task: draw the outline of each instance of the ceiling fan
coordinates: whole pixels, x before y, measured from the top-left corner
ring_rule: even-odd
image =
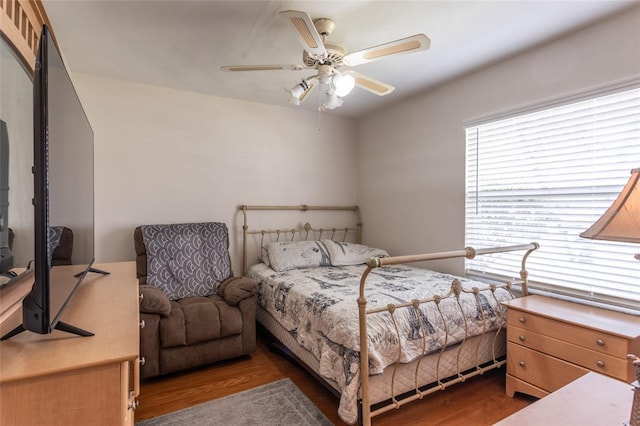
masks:
[[[418,34],[355,52],[349,53],[339,44],[326,41],[335,27],[334,21],[327,18],[312,20],[309,14],[303,11],[287,10],[279,13],[296,31],[297,38],[303,47],[303,64],[285,65],[237,65],[220,67],[224,71],[259,71],[292,70],[297,71],[314,70],[315,74],[307,77],[290,89],[285,89],[289,94],[289,103],[300,105],[318,82],[322,98],[321,109],[333,109],[343,104],[342,98],[352,90],[355,85],[377,95],[383,96],[392,92],[395,87],[351,70],[339,71],[344,66],[351,67],[399,54],[416,52],[428,49],[431,41],[425,34]]]

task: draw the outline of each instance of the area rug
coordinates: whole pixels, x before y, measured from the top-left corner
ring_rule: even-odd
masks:
[[[204,403],[165,415],[138,422],[135,426],[166,426],[173,425],[206,426],[216,425],[243,426],[269,425],[288,426],[325,426],[334,425],[323,414],[302,392],[290,379],[286,378],[278,381]]]

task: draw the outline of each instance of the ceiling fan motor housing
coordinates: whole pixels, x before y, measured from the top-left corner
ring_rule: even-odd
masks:
[[[326,56],[319,58],[315,56],[311,55],[306,51],[303,51],[303,62],[306,66],[313,67],[320,64],[327,64],[335,66],[343,66],[343,59],[346,54],[346,49],[341,45],[336,43],[326,42],[324,44],[326,52]]]
[[[316,28],[319,34],[325,38],[331,34],[335,27],[335,22],[328,18],[320,18],[313,21]]]

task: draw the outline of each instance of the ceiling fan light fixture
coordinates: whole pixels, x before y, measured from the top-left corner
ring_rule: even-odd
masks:
[[[323,109],[326,109],[331,110],[341,106],[343,102],[342,98],[341,98],[335,94],[331,94],[325,93],[323,97],[324,98],[322,104]]]
[[[286,92],[289,93],[289,98],[288,102],[295,105],[300,105],[301,99],[305,93],[310,87],[308,82],[303,79],[302,81],[290,89],[285,89]]]
[[[355,85],[355,79],[351,75],[337,72],[335,72],[333,76],[333,85],[335,89],[335,95],[342,97],[346,96],[354,89]]]
[[[400,54],[422,51],[430,47],[430,40],[425,34],[418,34],[350,53],[340,44],[328,40],[335,27],[335,22],[329,18],[320,18],[313,20],[307,12],[296,10],[285,10],[278,13],[293,31],[304,50],[302,55],[303,63],[291,65],[248,65],[222,66],[221,71],[258,71],[289,70],[298,71],[315,69],[317,74],[306,78],[290,89],[284,89],[289,95],[289,104],[300,105],[308,96],[314,87],[318,85],[319,99],[319,109],[333,109],[342,105],[343,99],[357,86],[378,96],[387,95],[394,91],[394,87],[351,70],[337,71],[344,65],[351,67]]]

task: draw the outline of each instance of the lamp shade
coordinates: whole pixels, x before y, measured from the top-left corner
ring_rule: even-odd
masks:
[[[355,79],[350,75],[336,72],[333,77],[333,82],[335,89],[335,95],[342,97],[346,96],[352,91],[355,86]]]
[[[343,100],[339,97],[334,94],[332,95],[325,94],[324,99],[322,103],[323,108],[331,110],[336,108],[342,105],[343,104]]]
[[[580,236],[585,238],[616,241],[640,243],[640,167],[631,171],[631,177],[617,198],[604,214],[590,228],[583,232]]]

